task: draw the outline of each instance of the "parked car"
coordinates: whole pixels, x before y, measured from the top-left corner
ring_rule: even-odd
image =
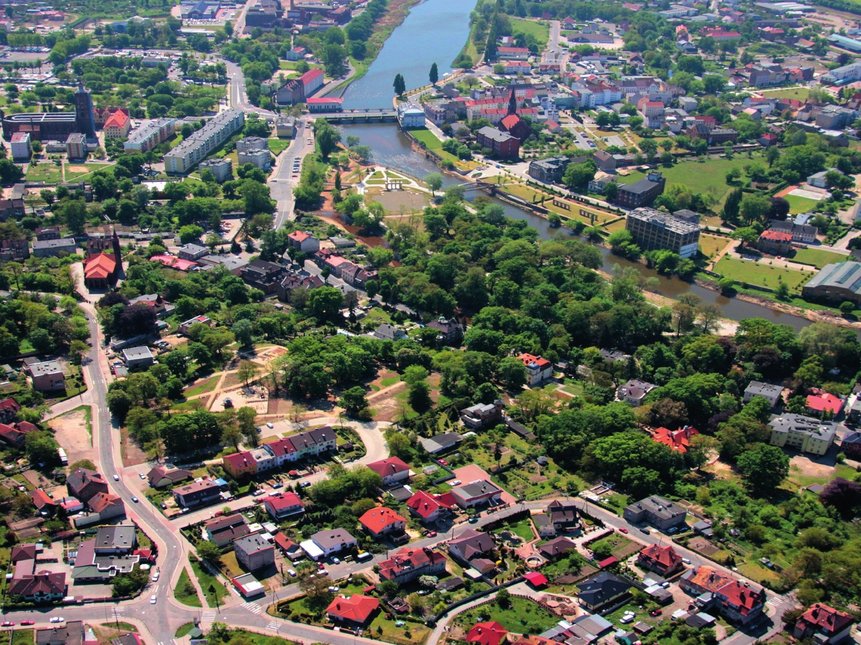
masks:
[[[620,533],[627,534],[629,533],[629,530],[625,527],[621,527],[618,529]]]
[[[157,603],[157,596],[154,594],[150,596],[149,603],[153,605]]]
[[[60,616],[55,616],[50,618],[50,623],[61,623],[65,622],[65,621],[64,617]]]
[[[12,621],[3,621],[1,625],[0,626],[5,627],[11,627],[15,626],[15,623]]]
[[[139,498],[136,496],[132,496],[131,499],[133,503],[137,503],[139,502]]]
[[[293,569],[288,569],[288,571],[287,572],[290,577],[297,577],[297,572]]]

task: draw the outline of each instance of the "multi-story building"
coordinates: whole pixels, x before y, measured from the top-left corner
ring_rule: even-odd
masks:
[[[32,153],[31,140],[30,132],[17,132],[12,135],[10,143],[12,157],[14,162],[28,162]]]
[[[481,147],[490,150],[492,156],[504,159],[515,159],[519,156],[520,140],[508,133],[491,126],[484,126],[477,131],[476,136],[477,141]]]
[[[697,254],[700,231],[699,225],[650,208],[637,208],[628,214],[626,221],[626,228],[631,234],[635,242],[644,250],[666,249],[672,251],[685,258],[693,257]]]
[[[617,193],[616,202],[623,207],[632,209],[650,205],[663,191],[665,186],[665,178],[658,172],[650,172],[647,177],[635,183],[620,185]]]
[[[172,491],[176,503],[182,508],[189,508],[202,506],[216,503],[222,499],[222,493],[229,489],[228,483],[223,479],[207,479],[195,482],[176,488]]]
[[[529,386],[533,387],[553,377],[553,364],[547,359],[527,353],[522,353],[516,357],[522,362],[526,370],[526,381]]]
[[[786,413],[772,419],[769,424],[771,431],[770,443],[775,446],[791,448],[807,453],[817,455],[825,455],[835,440],[836,428],[833,423],[798,414]]]
[[[175,131],[176,120],[172,118],[165,118],[151,121],[131,132],[123,145],[125,153],[143,152],[147,152],[172,137]]]
[[[127,137],[131,128],[131,120],[127,112],[121,109],[117,109],[108,117],[104,124],[103,129],[106,138],[118,138],[123,139]]]
[[[69,134],[66,140],[66,151],[69,161],[82,161],[86,159],[88,153],[87,140],[85,134],[76,132]]]
[[[757,240],[756,247],[761,251],[775,255],[786,256],[792,248],[792,234],[788,232],[769,229],[762,232]]]
[[[684,525],[686,517],[686,511],[671,501],[657,495],[653,495],[632,504],[625,508],[623,516],[626,521],[637,524],[649,524],[663,531]]]
[[[70,237],[68,238],[41,240],[35,241],[33,245],[33,255],[37,257],[55,257],[75,254],[77,251],[77,244],[74,238]]]
[[[260,534],[253,534],[241,538],[233,542],[234,550],[238,563],[247,570],[252,572],[261,569],[274,566],[275,558],[275,550],[273,545],[264,537]]]
[[[267,171],[271,169],[272,161],[272,156],[268,148],[264,147],[239,151],[237,153],[237,162],[239,166],[250,164],[261,170]]]
[[[703,610],[715,609],[729,621],[736,624],[747,625],[756,621],[762,615],[767,597],[762,587],[758,590],[745,583],[725,575],[710,567],[704,565],[684,573],[679,583],[682,590],[695,597]],[[698,598],[704,594],[711,594],[710,599],[701,602]]]
[[[819,645],[834,645],[845,642],[849,639],[851,629],[855,619],[849,614],[835,609],[823,603],[815,603],[797,619],[793,632],[793,636],[798,639],[809,640]]]
[[[208,155],[222,145],[235,133],[241,129],[244,123],[244,113],[238,110],[231,109],[220,113],[207,122],[201,129],[197,131],[164,156],[165,171],[170,174],[185,174],[197,165]]]
[[[398,107],[398,120],[399,124],[402,129],[425,128],[425,114],[422,108],[414,104],[403,104]]]
[[[58,361],[54,360],[47,360],[49,361],[36,362],[26,365],[26,370],[30,376],[33,388],[41,392],[48,392],[61,391],[65,389],[65,375]]]
[[[528,173],[532,178],[545,183],[561,183],[564,174],[569,164],[574,163],[579,163],[586,160],[586,157],[572,158],[562,156],[530,161],[528,169]]]
[[[215,158],[207,159],[200,163],[198,167],[201,171],[206,169],[212,172],[217,182],[222,183],[233,178],[233,165],[231,159],[225,157],[220,159]]]

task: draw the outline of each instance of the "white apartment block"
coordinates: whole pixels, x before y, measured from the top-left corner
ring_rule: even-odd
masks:
[[[172,118],[166,118],[151,121],[129,133],[127,140],[124,143],[124,151],[128,153],[139,152],[147,152],[172,137],[175,131],[176,120]]]
[[[235,133],[243,127],[244,121],[244,114],[240,111],[231,109],[220,113],[207,122],[201,129],[197,131],[164,156],[165,170],[168,174],[185,174],[206,158],[206,156],[221,146]]]
[[[772,419],[769,425],[771,429],[770,443],[775,446],[791,448],[803,452],[820,456],[827,453],[835,438],[836,429],[833,423],[797,414],[786,413]]]

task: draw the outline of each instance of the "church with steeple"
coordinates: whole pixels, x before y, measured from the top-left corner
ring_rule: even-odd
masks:
[[[501,120],[499,128],[503,131],[508,133],[518,139],[521,143],[526,140],[531,133],[531,127],[517,114],[517,101],[515,89],[512,86],[509,99],[507,115]]]
[[[110,236],[90,237],[87,241],[86,258],[84,262],[84,284],[91,289],[108,289],[114,286],[122,274],[122,267],[121,244],[115,229]]]

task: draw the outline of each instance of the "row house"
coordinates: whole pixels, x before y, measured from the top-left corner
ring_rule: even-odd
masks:
[[[337,439],[334,431],[329,425],[273,441],[253,450],[243,451],[224,456],[221,463],[226,472],[235,478],[250,476],[280,468],[286,463],[296,462],[307,457],[337,450]]]

